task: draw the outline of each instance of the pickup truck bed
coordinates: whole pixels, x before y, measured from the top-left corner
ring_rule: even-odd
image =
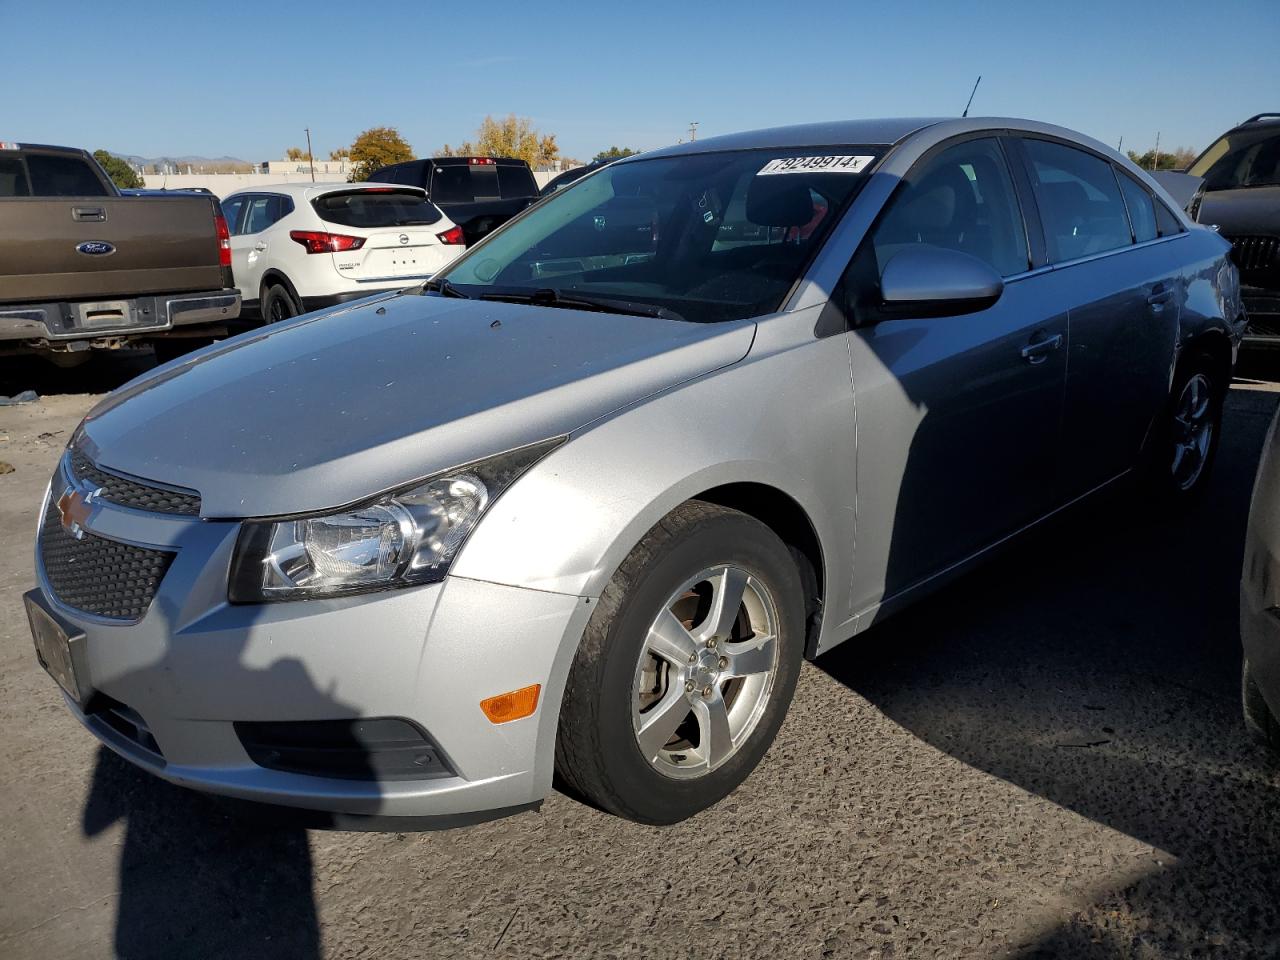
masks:
[[[0,352],[75,351],[184,334],[216,335],[239,314],[240,298],[232,283],[228,247],[223,255],[225,229],[215,197],[199,195],[121,197],[93,160],[81,150],[0,144]],[[69,190],[74,195],[56,195],[57,190]]]

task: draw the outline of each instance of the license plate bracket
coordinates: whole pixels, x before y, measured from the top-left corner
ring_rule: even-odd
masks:
[[[88,701],[91,690],[88,684],[86,641],[85,633],[50,610],[38,589],[25,594],[23,598],[35,646],[38,661],[69,697],[82,707]]]

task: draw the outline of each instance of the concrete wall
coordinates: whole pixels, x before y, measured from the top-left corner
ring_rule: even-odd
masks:
[[[281,173],[223,174],[143,174],[144,186],[149,189],[187,189],[195,187],[207,188],[221,198],[239,190],[269,187],[274,184],[310,182],[311,178],[303,163],[303,173],[292,170]],[[534,178],[540,188],[558,174],[553,171],[534,171]],[[317,170],[315,182],[343,182],[346,178],[335,173],[325,174]]]

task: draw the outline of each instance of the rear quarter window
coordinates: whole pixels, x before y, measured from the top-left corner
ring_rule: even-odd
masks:
[[[1124,172],[1118,172],[1118,178],[1131,221],[1135,242],[1140,243],[1155,239],[1158,235],[1154,202],[1150,194],[1139,184]]]
[[[417,192],[370,190],[328,194],[312,200],[312,207],[324,222],[342,226],[369,229],[416,225],[434,224],[442,218],[442,214],[434,204]]]

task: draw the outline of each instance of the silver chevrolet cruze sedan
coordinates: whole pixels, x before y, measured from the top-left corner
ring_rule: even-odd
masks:
[[[111,749],[167,780],[202,790],[325,812],[344,824],[396,816],[465,823],[539,803],[558,782],[603,809],[650,824],[678,821],[722,799],[753,770],[778,732],[802,663],[846,641],[1069,503],[1133,474],[1153,498],[1187,499],[1204,487],[1244,318],[1226,241],[1189,220],[1141,170],[1104,145],[1053,125],[1006,119],[896,120],[801,125],[687,143],[606,166],[523,213],[420,287],[305,316],[212,347],[139,378],[99,403],[76,432],[49,487],[35,549],[38,585],[26,598],[38,653],[78,718]]]

